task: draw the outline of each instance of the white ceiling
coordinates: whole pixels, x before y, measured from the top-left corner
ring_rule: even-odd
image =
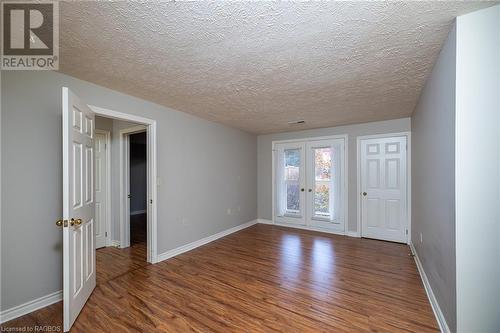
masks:
[[[61,72],[175,109],[258,134],[381,120],[408,116],[412,113],[421,90],[450,28],[454,17],[493,4],[474,2],[172,2],[167,3],[149,2],[74,2],[60,4]],[[289,126],[287,122],[302,119],[306,121],[303,126]]]

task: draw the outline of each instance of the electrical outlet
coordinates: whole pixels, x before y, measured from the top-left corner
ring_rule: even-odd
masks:
[[[423,236],[421,232],[420,234],[420,243],[424,242],[423,241]]]

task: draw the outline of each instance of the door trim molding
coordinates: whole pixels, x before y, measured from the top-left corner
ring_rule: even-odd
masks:
[[[158,262],[157,253],[157,244],[158,240],[157,231],[157,186],[158,182],[157,171],[157,124],[156,120],[103,108],[97,106],[89,105],[90,109],[94,111],[97,115],[119,120],[121,120],[138,123],[146,127],[147,137],[147,148],[148,154],[147,158],[148,168],[148,174],[147,178],[148,182],[148,199],[149,203],[147,209],[147,262],[154,263]]]
[[[411,131],[404,131],[406,132],[387,133],[381,134],[357,136],[356,140],[357,140],[356,144],[357,150],[356,155],[357,195],[356,193],[357,201],[357,230],[356,234],[352,233],[352,237],[362,237],[361,208],[361,144],[361,140],[367,139],[386,138],[406,136],[407,140],[406,162],[407,166],[407,206],[407,229],[408,231],[406,244],[411,244]]]
[[[349,192],[349,165],[348,161],[349,157],[349,134],[340,134],[336,135],[315,137],[308,137],[284,140],[273,140],[272,143],[271,157],[272,165],[271,163],[272,173],[272,224],[287,226],[301,226],[299,225],[280,224],[275,221],[276,205],[275,194],[276,196],[275,161],[276,144],[308,141],[327,140],[344,139],[344,159],[343,163],[344,171],[344,178],[343,182],[344,198],[343,206],[344,214],[344,230],[341,234],[339,231],[331,232],[332,233],[340,234],[344,235],[348,233],[348,228],[349,216],[348,212]],[[319,231],[318,229],[314,229],[312,230]],[[322,229],[321,231],[329,232]],[[349,236],[353,236],[350,233]]]
[[[106,210],[105,214],[106,218],[105,223],[105,230],[106,234],[105,239],[105,246],[108,247],[112,245],[111,236],[111,132],[107,130],[94,129],[96,134],[101,134],[105,135],[106,145],[106,195],[105,193],[106,199]]]

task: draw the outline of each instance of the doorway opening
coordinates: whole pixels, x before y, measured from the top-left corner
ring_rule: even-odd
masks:
[[[113,160],[118,166],[113,169],[113,181],[108,181],[109,194],[108,198],[111,204],[108,222],[108,245],[124,249],[130,246],[131,227],[130,222],[131,213],[130,206],[129,189],[130,179],[130,137],[136,134],[143,146],[142,156],[146,155],[146,202],[144,208],[139,210],[132,209],[133,216],[145,209],[142,218],[146,221],[142,224],[142,239],[144,239],[144,224],[146,236],[145,256],[147,263],[157,263],[157,205],[156,201],[157,191],[156,121],[151,119],[94,106],[89,106],[96,116],[96,130],[100,127],[99,119],[103,120],[108,129],[111,128],[114,132],[110,134],[111,142],[111,149],[108,153],[109,158]],[[111,199],[111,193],[116,195]],[[110,174],[110,166],[107,173]],[[134,145],[139,142],[134,141]]]
[[[129,222],[130,246],[142,245],[147,243],[147,144],[146,131],[141,132],[128,135],[128,145],[129,151],[128,166],[128,184],[129,192],[128,196],[129,200]]]
[[[148,239],[149,220],[148,215],[148,196],[148,171],[149,167],[148,152],[149,148],[148,139],[148,126],[134,122],[95,115],[95,138],[94,142],[95,160],[95,235],[97,284],[102,283],[128,272],[132,268],[142,267],[148,264],[148,254],[150,246]]]

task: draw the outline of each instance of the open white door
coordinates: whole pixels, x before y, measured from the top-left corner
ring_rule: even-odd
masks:
[[[95,214],[94,191],[94,122],[95,116],[88,106],[83,102],[67,88],[63,87],[62,92],[63,98],[62,102],[63,136],[63,305],[64,331],[68,332],[96,285],[95,254],[95,239],[94,228]]]

